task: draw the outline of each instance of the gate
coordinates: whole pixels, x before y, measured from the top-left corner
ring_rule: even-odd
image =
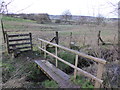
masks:
[[[20,52],[22,52],[32,50],[32,34],[30,33],[26,34],[6,34],[6,38],[7,48],[8,53],[11,53],[16,51],[16,50]]]

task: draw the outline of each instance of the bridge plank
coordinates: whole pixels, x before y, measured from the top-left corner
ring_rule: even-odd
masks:
[[[46,61],[42,61],[45,62],[46,66],[47,66],[52,70],[54,70],[52,71],[61,77],[65,80],[69,80],[70,78],[71,77],[59,69],[54,66],[54,65],[49,62],[45,60]]]
[[[61,88],[79,88],[79,86],[77,86],[70,82],[72,81],[69,80],[70,78],[71,77],[59,69],[57,68],[49,62],[45,60],[35,60],[35,63],[37,63],[43,71],[49,75],[52,79],[58,83]]]

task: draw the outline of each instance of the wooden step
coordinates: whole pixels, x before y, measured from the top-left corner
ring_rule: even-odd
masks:
[[[69,80],[70,78],[71,77],[59,69],[54,66],[54,65],[49,62],[45,60],[35,60],[35,64],[36,62],[42,70],[47,74],[55,81],[57,82],[61,89],[62,88],[79,88],[79,86],[77,86],[70,82],[72,81]]]
[[[61,70],[57,68],[52,64],[49,62],[45,60],[46,61],[42,61],[45,62],[46,66],[48,66],[52,71],[53,69],[54,74],[55,73],[65,80],[69,80],[70,78],[70,76],[65,73]]]

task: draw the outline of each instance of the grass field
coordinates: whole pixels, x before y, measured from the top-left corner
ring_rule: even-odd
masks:
[[[93,48],[89,50],[91,51],[85,51],[85,53],[89,54],[91,54],[87,52],[92,52],[93,56],[95,56],[101,58],[107,58],[109,62],[109,60],[114,60],[115,52],[116,51],[110,51],[109,49],[114,49],[114,45],[113,47],[112,45],[106,46],[108,45],[104,46],[99,47],[97,44],[98,37],[97,37],[99,30],[101,31],[101,35],[102,39],[106,42],[108,42],[112,44],[117,44],[118,42],[118,31],[117,22],[109,23],[104,26],[105,25],[90,25],[86,24],[82,25],[68,25],[52,24],[54,23],[48,24],[38,24],[34,21],[30,20],[26,20],[17,18],[8,17],[4,16],[2,20],[3,20],[4,26],[5,31],[7,31],[7,33],[27,33],[31,32],[33,37],[33,43],[34,45],[38,45],[39,43],[40,42],[36,39],[41,38],[50,41],[55,35],[55,31],[58,31],[59,33],[59,44],[64,46],[69,47],[70,39],[70,34],[72,31],[72,40],[70,40],[76,43],[74,44],[80,47],[88,46],[90,46],[85,49]],[[90,67],[88,71],[88,68],[85,68],[86,71],[94,73],[93,72],[95,71],[92,69]],[[105,48],[107,47],[108,48],[108,52]],[[91,50],[95,48],[95,50]],[[115,59],[116,61],[116,56]],[[102,47],[102,49],[100,48]],[[109,56],[110,55],[112,56]],[[94,65],[93,66],[94,68]],[[51,86],[51,83],[50,84]]]
[[[33,40],[37,39],[39,37],[47,40],[51,40],[54,36],[55,35],[55,31],[59,31],[59,33],[60,45],[64,45],[68,47],[70,42],[70,32],[72,32],[72,41],[73,41],[78,45],[80,46],[81,45],[84,43],[87,45],[96,45],[97,41],[97,35],[99,30],[101,30],[101,35],[102,39],[106,42],[117,43],[117,37],[118,32],[117,23],[116,24],[114,23],[107,24],[106,26],[98,25],[100,26],[90,25],[67,25],[51,24],[38,24],[34,21],[21,19],[17,18],[8,17],[4,16],[3,19],[5,30],[13,33],[13,32],[16,33],[25,32],[29,33],[27,32],[32,32],[33,36]]]

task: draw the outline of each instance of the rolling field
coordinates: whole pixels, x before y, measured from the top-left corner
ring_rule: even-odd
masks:
[[[117,37],[118,31],[117,23],[112,23],[105,25],[107,26],[100,25],[98,26],[85,24],[83,25],[67,25],[51,24],[38,24],[34,21],[21,19],[8,17],[3,17],[3,19],[5,31],[8,31],[10,33],[20,33],[25,32],[23,33],[27,32],[25,33],[31,32],[33,35],[33,40],[36,44],[36,40],[39,36],[39,38],[45,39],[49,41],[54,37],[55,33],[55,31],[58,31],[59,33],[60,45],[63,45],[68,47],[70,42],[70,32],[72,32],[72,41],[73,41],[79,46],[83,45],[83,43],[86,45],[96,45],[97,43],[97,39],[98,31],[101,30],[101,35],[102,39],[106,42],[117,43],[118,41]]]

